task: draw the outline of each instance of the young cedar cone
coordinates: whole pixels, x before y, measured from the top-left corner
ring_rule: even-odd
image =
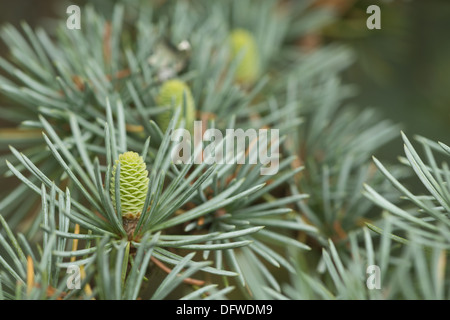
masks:
[[[231,59],[236,59],[239,55],[240,61],[237,67],[235,75],[235,80],[240,83],[245,84],[251,84],[255,82],[260,72],[259,68],[260,68],[259,54],[255,39],[251,33],[242,29],[234,29],[229,36],[229,42],[231,53]]]
[[[177,127],[180,123],[183,117],[185,120],[185,125],[186,129],[190,130],[193,128],[193,124],[195,120],[195,104],[190,89],[186,83],[180,80],[174,79],[165,82],[161,88],[157,100],[158,105],[163,106],[170,106],[173,108],[181,109],[181,112],[178,123],[175,127]],[[173,110],[177,109],[172,109],[157,115],[157,122],[162,131],[165,132],[173,115]],[[184,93],[186,97],[185,110],[183,108],[183,99]]]
[[[143,208],[147,193],[149,180],[148,175],[149,173],[144,162],[142,157],[138,153],[129,151],[119,155],[119,158],[113,168],[110,186],[110,192],[113,204],[116,211],[115,180],[117,167],[117,163],[120,163],[120,171],[119,175],[120,187],[120,195],[121,211],[123,219],[132,219],[136,220],[140,215]]]

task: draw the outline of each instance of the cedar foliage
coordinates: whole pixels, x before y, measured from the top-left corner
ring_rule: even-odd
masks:
[[[308,1],[239,1],[124,1],[82,6],[82,30],[68,30],[62,17],[55,30],[33,29],[25,23],[19,28],[4,24],[0,34],[10,53],[0,59],[0,90],[10,103],[0,109],[12,127],[0,130],[1,174],[12,186],[0,195],[0,299],[8,299],[334,299],[449,299],[447,252],[450,244],[450,170],[445,159],[450,155],[450,146],[421,137],[416,138],[424,151],[421,156],[404,132],[405,156],[395,165],[371,157],[401,132],[398,126],[381,118],[375,110],[353,107],[346,102],[355,94],[355,85],[342,82],[341,74],[355,59],[353,51],[335,42],[312,47],[299,46],[299,41],[336,19],[331,12]],[[171,130],[192,125],[193,112],[206,128],[229,129],[268,128],[279,129],[280,164],[276,175],[260,175],[261,164],[181,164],[171,162]],[[177,78],[187,86],[190,94],[166,99],[163,107],[157,98],[165,82]],[[139,183],[121,175],[137,171],[119,155],[132,151],[140,161],[139,174],[148,170],[148,177],[139,176]],[[381,271],[381,289],[370,289],[366,284],[368,266],[377,265]],[[414,194],[400,181],[407,176],[418,178],[427,194]],[[125,191],[131,198],[137,185],[139,214],[126,218],[129,199],[122,198]],[[80,289],[68,289],[68,267],[80,266]],[[239,42],[251,41],[240,53],[230,46],[230,36],[241,31]],[[158,121],[158,117],[172,109],[169,124]],[[249,147],[244,157],[249,160],[257,152]],[[436,153],[444,159],[439,166]]]

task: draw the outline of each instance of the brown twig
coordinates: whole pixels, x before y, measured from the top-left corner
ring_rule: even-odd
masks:
[[[33,261],[31,257],[32,256],[27,256],[27,292],[28,296],[31,292],[34,285],[34,268]]]
[[[164,271],[169,274],[169,273],[173,271],[163,263],[156,258],[155,257],[151,257],[151,259],[158,267]],[[183,281],[184,283],[192,285],[200,286],[204,285],[205,281],[200,280],[191,278],[185,278]]]
[[[111,61],[111,39],[112,27],[110,22],[106,22],[103,37],[103,53],[105,61],[108,63]]]

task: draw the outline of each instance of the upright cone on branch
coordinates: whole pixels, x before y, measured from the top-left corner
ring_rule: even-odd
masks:
[[[183,81],[176,79],[165,81],[160,90],[157,100],[158,105],[163,106],[169,106],[174,109],[158,114],[157,118],[157,122],[162,131],[165,132],[173,115],[175,109],[181,109],[181,113],[176,128],[184,117],[185,121],[185,126],[189,131],[193,126],[195,119],[195,103],[189,86]],[[185,109],[183,109],[183,101],[184,97],[186,98],[185,105]]]
[[[229,41],[231,57],[232,60],[241,57],[237,67],[235,75],[235,80],[240,83],[248,85],[255,82],[260,72],[260,65],[258,48],[254,36],[250,32],[243,29],[234,29],[229,36]]]
[[[117,210],[115,189],[117,165],[120,163],[120,171],[119,175],[120,187],[120,204],[122,216],[124,219],[137,220],[142,212],[148,189],[149,178],[148,177],[149,173],[142,157],[136,152],[129,151],[119,155],[119,158],[113,168],[110,189],[111,198],[115,209]]]

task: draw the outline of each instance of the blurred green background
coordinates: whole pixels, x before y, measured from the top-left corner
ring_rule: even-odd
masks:
[[[354,49],[357,55],[357,62],[343,74],[345,81],[356,84],[359,88],[359,94],[351,101],[361,107],[376,107],[384,116],[402,124],[407,135],[419,134],[450,145],[450,0],[394,0],[390,1],[374,0],[317,0],[316,5],[330,7],[336,10],[338,17],[337,21],[320,32],[321,43],[337,41],[347,44]],[[69,4],[82,4],[94,1],[6,0],[0,0],[0,25],[7,22],[17,25],[24,19],[32,26],[41,23],[42,18],[66,17],[65,10]],[[373,3],[381,7],[381,30],[367,30],[366,19],[370,16],[366,12],[367,7]],[[400,138],[383,150],[383,156],[393,159],[402,153]],[[6,56],[6,49],[2,43],[0,47],[2,57]],[[101,5],[102,0],[95,1]]]
[[[354,48],[357,53],[357,63],[345,73],[346,80],[359,86],[360,92],[355,101],[358,105],[378,107],[386,117],[403,124],[403,128],[408,135],[418,134],[450,144],[450,0],[423,0],[371,1],[356,1],[350,10],[346,12],[334,29],[334,37],[341,40]],[[379,4],[381,11],[381,30],[370,30],[363,28],[368,15],[365,11],[370,4]],[[403,152],[396,144],[397,152]],[[332,31],[329,37],[333,37]]]

